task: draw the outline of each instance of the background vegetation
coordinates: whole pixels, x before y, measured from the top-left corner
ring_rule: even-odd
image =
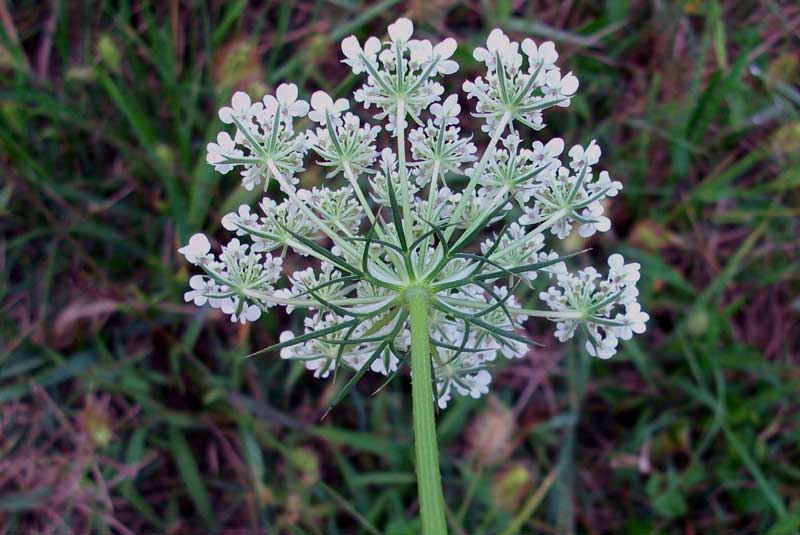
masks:
[[[408,381],[397,381],[372,398],[378,379],[367,380],[323,422],[319,418],[335,387],[276,357],[245,360],[246,353],[271,344],[289,320],[276,313],[244,328],[182,302],[189,272],[175,249],[199,228],[223,238],[219,217],[247,197],[234,176],[220,177],[205,162],[205,144],[220,127],[215,111],[238,88],[259,96],[285,80],[297,82],[307,95],[318,87],[345,96],[357,82],[339,62],[339,40],[350,33],[380,35],[399,14],[414,18],[422,34],[456,36],[462,75],[479,71],[469,52],[497,25],[516,36],[557,41],[562,68],[576,72],[582,86],[570,109],[549,114],[547,136],[563,136],[568,144],[596,139],[605,149],[602,163],[626,188],[610,207],[615,231],[569,247],[590,247],[596,259],[616,250],[643,263],[642,302],[652,316],[648,331],[610,362],[590,361],[573,347],[552,344],[497,374],[491,396],[478,401],[460,400],[439,417],[444,477],[453,534],[790,534],[800,532],[800,192],[800,5],[791,1],[571,1],[556,2],[352,1],[248,2],[34,0],[0,3],[0,533],[318,534],[417,533]],[[538,324],[530,335],[552,343],[551,326]],[[304,184],[318,183],[321,175],[310,171]]]

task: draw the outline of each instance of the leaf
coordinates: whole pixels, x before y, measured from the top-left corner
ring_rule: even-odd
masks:
[[[193,453],[185,437],[177,427],[171,426],[169,433],[169,448],[176,465],[178,472],[195,507],[196,512],[201,517],[206,528],[212,531],[216,530],[216,521],[208,492],[201,478],[199,469]]]
[[[46,504],[48,499],[53,494],[53,489],[49,487],[44,487],[26,491],[6,494],[0,498],[0,511],[15,512],[24,512],[37,509]]]
[[[556,481],[559,471],[559,467],[555,467],[541,483],[536,491],[531,496],[524,505],[521,510],[512,520],[501,535],[513,535],[522,533],[521,529],[533,515],[552,486]]]
[[[792,512],[776,521],[767,532],[766,535],[794,535],[800,532],[800,508],[796,508]]]

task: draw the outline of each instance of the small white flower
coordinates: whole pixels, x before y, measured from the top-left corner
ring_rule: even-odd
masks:
[[[434,103],[430,109],[431,113],[434,117],[434,124],[440,126],[443,122],[448,125],[454,124],[458,124],[459,120],[458,119],[461,111],[461,107],[458,102],[458,96],[454,94],[447,97],[443,103]]]
[[[238,322],[242,324],[249,322],[253,322],[259,319],[261,315],[261,309],[256,305],[243,303],[238,300],[238,297],[225,301],[221,309],[223,312],[231,316],[231,322]]]
[[[533,142],[531,147],[533,153],[532,160],[539,163],[541,165],[550,165],[558,160],[564,149],[564,141],[560,138],[553,138],[545,144],[538,140]]]
[[[428,40],[412,40],[408,42],[408,47],[410,51],[410,57],[411,63],[417,67],[430,61],[433,55],[433,44]]]
[[[455,52],[457,48],[457,42],[452,38],[448,38],[434,46],[429,40],[413,41],[409,41],[410,55],[411,62],[418,66],[426,66],[432,61],[436,61],[435,69],[439,74],[448,75],[457,72],[458,68],[458,63],[449,59]]]
[[[568,154],[571,159],[570,166],[573,170],[578,171],[584,166],[590,166],[594,165],[598,162],[601,155],[601,149],[593,139],[585,150],[581,145],[575,145],[569,150]]]
[[[582,238],[587,238],[593,235],[597,232],[607,232],[611,227],[611,223],[610,219],[604,216],[604,208],[602,204],[598,202],[593,202],[581,211],[580,217],[589,222],[581,223],[578,230],[579,234]]]
[[[229,161],[243,156],[243,152],[236,148],[235,142],[227,132],[219,132],[217,136],[217,143],[208,143],[206,162],[214,166],[216,171],[222,174],[227,174],[235,165]]]
[[[259,102],[253,104],[250,98],[246,93],[239,91],[234,94],[232,98],[232,103],[231,107],[224,107],[219,110],[219,117],[222,122],[226,124],[233,124],[235,118],[244,121],[258,113],[264,106]]]
[[[405,44],[410,38],[413,33],[413,25],[412,21],[406,18],[401,18],[388,26],[388,32],[391,40],[396,43],[401,44]]]
[[[187,261],[193,264],[197,265],[205,263],[208,259],[210,250],[210,243],[207,237],[201,233],[195,233],[190,239],[187,245],[178,249],[178,252],[186,257]]]
[[[278,105],[282,107],[287,113],[293,117],[303,117],[309,112],[309,105],[306,101],[297,99],[298,95],[298,87],[294,84],[284,84],[278,86],[276,93],[275,99]]]
[[[204,306],[209,300],[208,294],[214,292],[216,288],[216,284],[212,280],[200,275],[194,275],[190,278],[189,283],[191,290],[184,293],[184,300],[187,302],[192,302],[197,306]]]
[[[577,92],[579,85],[579,81],[571,72],[562,77],[558,70],[553,69],[547,72],[545,76],[545,83],[543,91],[546,97],[561,99],[556,105],[563,107],[569,107],[569,97],[571,97]]]
[[[379,39],[375,37],[369,37],[362,48],[358,40],[355,36],[351,35],[343,40],[341,46],[342,51],[346,58],[342,62],[348,65],[352,68],[354,74],[358,75],[365,71],[367,64],[375,64],[377,54],[381,48],[381,44]]]
[[[317,91],[312,94],[311,101],[311,110],[308,114],[309,119],[324,126],[327,120],[329,114],[334,121],[338,121],[341,114],[349,108],[349,104],[347,100],[343,98],[337,99],[335,102],[328,94],[323,91]]]
[[[646,322],[650,320],[650,315],[641,310],[641,305],[637,302],[631,302],[626,305],[626,311],[624,315],[620,314],[616,316],[617,320],[625,323],[625,325],[617,328],[617,333],[620,339],[627,340],[631,339],[634,334],[643,334],[646,330]]]
[[[585,343],[585,347],[589,355],[604,359],[610,358],[616,353],[618,344],[618,337],[612,332],[601,333],[596,329],[590,329],[592,335]]]
[[[597,182],[590,183],[588,187],[590,192],[593,195],[603,192],[607,197],[615,197],[622,189],[622,183],[616,180],[612,181],[608,172],[604,170],[600,172]]]
[[[488,387],[491,382],[491,374],[485,369],[479,371],[473,375],[469,375],[463,376],[461,381],[453,383],[456,389],[461,395],[468,395],[473,398],[477,399],[488,392]]]
[[[558,54],[552,41],[547,41],[541,44],[537,47],[536,43],[531,38],[527,38],[522,41],[521,48],[523,52],[528,58],[529,64],[532,68],[541,62],[545,70],[549,70],[553,68],[558,58]]]
[[[518,44],[513,42],[499,29],[494,29],[490,33],[487,39],[487,44],[486,48],[478,47],[473,51],[473,56],[476,60],[484,63],[493,71],[496,67],[496,57],[499,55],[504,64],[509,65],[518,64],[521,59],[517,59]]]
[[[240,227],[245,225],[245,227],[253,225],[258,222],[258,216],[255,214],[250,212],[250,206],[243,204],[238,207],[238,212],[227,213],[221,220],[222,225],[226,230],[235,232],[239,235],[243,235],[247,232]]]
[[[622,255],[615,253],[610,256],[608,260],[609,270],[609,279],[616,285],[634,284],[640,279],[640,263],[634,263],[626,264]]]

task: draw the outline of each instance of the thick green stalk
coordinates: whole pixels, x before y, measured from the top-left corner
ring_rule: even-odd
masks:
[[[447,535],[447,529],[441,480],[435,418],[429,338],[428,311],[428,293],[426,289],[412,287],[406,290],[406,299],[410,318],[412,366],[412,398],[417,480],[422,529],[423,535]]]

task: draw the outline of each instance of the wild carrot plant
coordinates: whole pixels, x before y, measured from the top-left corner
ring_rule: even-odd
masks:
[[[255,321],[274,306],[304,313],[304,332],[283,332],[277,344],[254,354],[279,351],[282,359],[301,361],[316,377],[325,378],[345,367],[355,372],[331,402],[332,408],[368,370],[386,376],[387,383],[410,365],[419,501],[424,534],[446,534],[435,425],[435,405],[444,410],[454,395],[478,398],[488,392],[495,360],[523,358],[533,343],[520,329],[530,317],[556,322],[556,337],[563,343],[579,333],[590,355],[607,359],[616,353],[619,342],[644,331],[648,316],[637,303],[639,266],[611,254],[606,277],[593,267],[570,273],[565,261],[579,253],[560,255],[549,242],[567,238],[575,228],[582,238],[611,228],[602,203],[622,190],[622,184],[596,168],[602,151],[594,141],[565,150],[562,139],[526,141],[530,131],[540,131],[551,108],[567,108],[579,85],[573,73],[562,74],[553,42],[512,41],[499,29],[492,31],[485,46],[474,49],[474,58],[486,65],[486,75],[462,84],[489,139],[480,155],[472,136],[461,130],[459,95],[445,95],[439,79],[458,71],[453,38],[437,43],[412,39],[413,24],[405,18],[389,25],[387,41],[372,36],[362,44],[352,35],[342,41],[343,61],[366,80],[353,96],[383,127],[367,123],[350,110],[351,102],[317,91],[308,103],[299,99],[297,86],[285,83],[256,103],[240,91],[218,114],[223,123],[234,126],[208,145],[207,161],[223,175],[237,169],[247,190],[261,187],[266,193],[255,212],[247,204],[222,218],[223,227],[235,235],[216,256],[206,235],[196,233],[180,251],[200,271],[191,278],[186,300],[220,309],[236,322]],[[309,152],[326,173],[327,185],[307,190],[297,186]],[[525,308],[514,293],[521,287],[540,289],[541,308]],[[307,259],[308,268],[285,274],[282,259],[291,252]],[[303,132],[294,125],[305,116],[314,125]]]

